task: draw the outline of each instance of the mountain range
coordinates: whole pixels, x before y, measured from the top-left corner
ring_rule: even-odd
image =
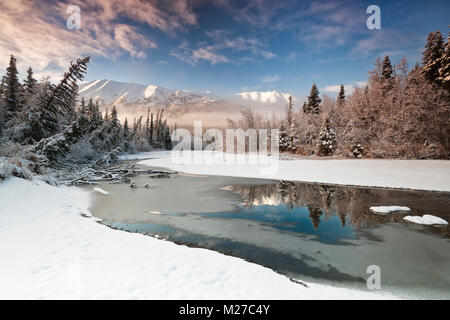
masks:
[[[220,96],[210,92],[204,93],[197,93],[184,90],[173,90],[155,85],[145,85],[133,83],[127,83],[104,79],[102,80],[96,80],[84,83],[79,86],[79,96],[84,98],[86,101],[91,98],[99,103],[102,111],[115,105],[118,109],[120,115],[128,117],[135,117],[147,113],[148,107],[152,110],[164,108],[166,115],[172,118],[186,117],[189,113],[192,116],[207,113],[211,116],[222,117],[226,120],[227,117],[240,116],[241,109],[245,107],[250,107],[257,111],[264,112],[284,112],[286,106],[288,102],[289,93],[280,93],[274,90],[264,92],[260,91],[244,92],[226,96]],[[293,97],[294,102],[298,101],[297,97]]]

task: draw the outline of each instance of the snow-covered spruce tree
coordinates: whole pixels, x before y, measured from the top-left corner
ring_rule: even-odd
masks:
[[[85,102],[84,97],[82,97],[81,100],[80,105],[78,111],[79,115],[88,116],[88,108]]]
[[[109,122],[110,120],[108,109],[107,107],[104,115],[104,118],[103,118],[105,122]]]
[[[149,137],[150,125],[150,109],[149,107],[147,111],[147,115],[146,122],[144,128],[145,134],[148,138]]]
[[[390,60],[388,56],[385,56],[382,63],[381,74],[381,78],[382,90],[383,94],[387,93],[388,91],[392,89],[393,84],[392,83],[393,67]]]
[[[92,119],[94,115],[94,111],[95,107],[94,102],[92,98],[90,98],[87,105],[86,106],[86,116],[88,116],[88,118]]]
[[[284,121],[282,121],[280,126],[279,135],[279,147],[280,151],[285,151],[289,150],[290,143],[290,139],[289,135],[287,131],[286,125]]]
[[[5,124],[5,113],[6,105],[5,101],[1,96],[1,92],[0,95],[0,137],[4,136],[3,135],[3,132]]]
[[[432,83],[439,83],[439,71],[441,66],[441,62],[442,56],[444,52],[444,44],[442,35],[440,31],[438,31],[429,33],[423,54],[423,65],[421,69],[421,73],[423,77]]]
[[[442,84],[443,88],[447,90],[450,94],[450,32],[444,47],[443,52],[440,63],[439,74],[438,81]]]
[[[165,149],[170,150],[172,149],[172,145],[171,134],[170,129],[166,122],[165,121],[165,125],[164,142]]]
[[[57,86],[51,86],[51,90],[42,98],[43,109],[48,110],[55,118],[59,116],[63,123],[74,119],[76,99],[78,92],[78,86],[77,81],[82,81],[87,71],[87,64],[91,57],[76,59],[76,62],[71,62],[68,72],[64,74],[63,78]]]
[[[346,99],[344,87],[341,83],[340,88],[337,98],[337,106],[340,107],[344,106],[345,102],[345,97]]]
[[[118,115],[117,110],[115,106],[114,105],[111,112],[110,121],[108,124],[108,135],[107,140],[108,138],[108,144],[111,148],[115,148],[120,146],[123,141],[123,138],[122,127],[118,119]]]
[[[319,91],[316,85],[317,84],[313,84],[311,89],[310,94],[307,99],[306,111],[304,108],[304,113],[309,114],[319,114],[320,112],[320,107],[321,99],[319,95]]]
[[[291,128],[290,126],[289,143],[289,151],[293,153],[297,153],[299,148],[299,138],[295,123],[292,123]]]
[[[89,61],[89,57],[77,60],[76,63],[71,62],[68,72],[66,72],[63,78],[57,86],[53,85],[47,80],[37,85],[36,91],[24,107],[25,110],[21,113],[20,121],[16,123],[14,128],[9,129],[9,134],[12,139],[17,142],[30,144],[54,135],[64,128],[75,119],[75,106],[78,89],[77,80],[82,80],[86,71],[86,65]]]
[[[309,110],[308,109],[307,102],[305,101],[302,107],[303,113],[307,114]]]
[[[4,80],[4,94],[6,105],[6,121],[13,119],[20,110],[20,94],[21,86],[18,77],[18,73],[16,65],[16,58],[11,54],[8,68],[6,70],[6,74]]]
[[[70,150],[71,146],[79,141],[86,133],[89,129],[89,119],[85,116],[78,116],[73,122],[58,133],[50,137],[42,139],[37,144],[32,147],[31,151],[35,152],[46,157],[51,163],[56,163],[65,158],[65,157]]]
[[[33,76],[33,72],[31,66],[27,69],[27,76],[25,79],[21,89],[20,98],[20,103],[23,107],[24,106],[34,93],[36,89],[37,81]]]
[[[90,116],[91,124],[95,127],[93,128],[100,126],[102,123],[103,125],[103,120],[99,105],[98,101],[97,100],[94,104],[94,108],[92,113]]]
[[[125,118],[123,128],[123,136],[125,140],[128,140],[130,135],[130,129],[129,127],[127,118]]]
[[[319,141],[317,145],[317,152],[319,156],[328,156],[333,154],[335,150],[336,146],[336,136],[334,132],[330,127],[330,121],[328,117],[327,117],[324,122],[321,128],[319,135]]]
[[[150,123],[149,132],[148,141],[149,139],[149,144],[152,145],[154,144],[154,116],[152,112],[151,114]]]

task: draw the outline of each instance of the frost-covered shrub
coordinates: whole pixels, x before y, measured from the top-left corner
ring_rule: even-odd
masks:
[[[365,152],[364,148],[361,144],[357,143],[354,143],[350,145],[350,151],[348,155],[349,157],[358,158],[362,158]]]
[[[114,163],[117,162],[118,158],[118,157],[122,152],[122,150],[118,147],[113,150],[100,158],[100,159],[96,161],[96,164],[103,165],[109,165]]]
[[[90,142],[85,139],[83,139],[72,145],[66,157],[66,159],[70,162],[82,163],[89,162],[98,158],[100,158],[101,154],[100,152],[96,151],[93,147]]]
[[[32,180],[33,174],[28,167],[28,161],[18,158],[8,158],[2,157],[0,160],[0,180],[4,180],[10,176],[14,176],[25,179]]]
[[[59,181],[53,174],[49,173],[41,176],[40,179],[46,183],[53,186],[57,186],[61,183]]]

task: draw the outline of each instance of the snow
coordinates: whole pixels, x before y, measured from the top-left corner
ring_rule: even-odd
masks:
[[[400,206],[372,206],[374,207],[370,207],[370,210],[374,211],[374,212],[383,214],[387,214],[391,212],[402,211],[408,211],[412,210],[408,207]]]
[[[0,185],[0,248],[2,259],[0,266],[0,299],[282,299],[360,299],[397,298],[395,296],[377,291],[361,291],[308,283],[308,289],[267,268],[209,250],[187,247],[139,234],[114,230],[81,215],[89,217],[87,209],[92,193],[72,187],[55,187],[39,182],[33,182],[16,178],[11,178]]]
[[[100,101],[105,104],[126,105],[135,105],[151,107],[155,106],[159,108],[161,105],[170,106],[194,107],[203,105],[207,106],[217,101],[212,99],[199,95],[184,91],[177,91],[168,89],[155,85],[145,85],[133,83],[127,83],[104,79],[98,80],[80,85],[80,93],[86,101],[91,98]]]
[[[249,101],[263,103],[287,103],[289,98],[290,94],[286,93],[280,93],[274,90],[273,91],[259,92],[260,91],[246,92],[242,92],[235,95],[237,96],[245,101]]]
[[[94,187],[93,190],[96,192],[103,193],[101,194],[108,195],[108,192],[98,187]]]
[[[82,89],[78,91],[80,92],[78,93],[81,93],[85,91],[90,89],[90,88],[94,86],[102,80],[94,80],[94,81],[83,84],[82,85]]]
[[[441,218],[431,215],[423,215],[422,217],[418,216],[406,216],[403,218],[404,220],[418,224],[427,225],[446,225],[449,223]]]
[[[294,160],[284,159],[278,160],[274,157],[259,155],[246,155],[241,163],[237,163],[240,158],[235,155],[225,154],[218,152],[206,152],[198,151],[192,152],[191,163],[182,158],[173,157],[173,152],[157,152],[132,155],[127,159],[140,158],[156,158],[140,161],[144,165],[160,167],[191,174],[230,176],[239,177],[285,180],[323,183],[332,184],[376,187],[399,188],[450,192],[450,161],[446,160],[384,160],[379,159],[323,160],[298,159]],[[206,162],[215,159],[225,159],[225,161],[217,161],[210,164]],[[205,159],[206,161],[195,162],[195,159]]]

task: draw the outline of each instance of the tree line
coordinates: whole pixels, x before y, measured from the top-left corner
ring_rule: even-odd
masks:
[[[422,63],[410,68],[405,58],[401,59],[398,64],[393,65],[388,55],[377,59],[366,86],[347,94],[342,84],[335,99],[325,94],[321,96],[316,84],[313,84],[309,95],[300,110],[295,111],[290,97],[285,118],[258,114],[249,108],[242,111],[242,118],[237,124],[230,121],[230,126],[248,128],[280,128],[279,141],[280,151],[303,155],[334,156],[355,158],[407,158],[416,159],[427,158],[434,159],[439,158],[450,159],[450,40],[444,41],[440,30],[429,34],[422,56]]]
[[[78,100],[78,86],[77,82],[83,80],[86,73],[89,57],[79,59],[71,63],[69,69],[57,85],[51,83],[47,77],[38,82],[34,77],[32,67],[28,68],[26,78],[20,84],[16,62],[16,58],[11,56],[6,72],[1,81],[0,88],[0,141],[3,148],[12,143],[19,144],[30,151],[43,156],[51,162],[59,162],[69,160],[85,162],[102,159],[110,160],[123,152],[147,151],[156,148],[171,148],[170,129],[163,115],[162,109],[154,113],[149,110],[145,124],[142,116],[130,125],[127,118],[122,125],[119,120],[117,110],[114,105],[110,114],[107,109],[102,115],[97,101],[90,100],[86,103],[84,99]]]

